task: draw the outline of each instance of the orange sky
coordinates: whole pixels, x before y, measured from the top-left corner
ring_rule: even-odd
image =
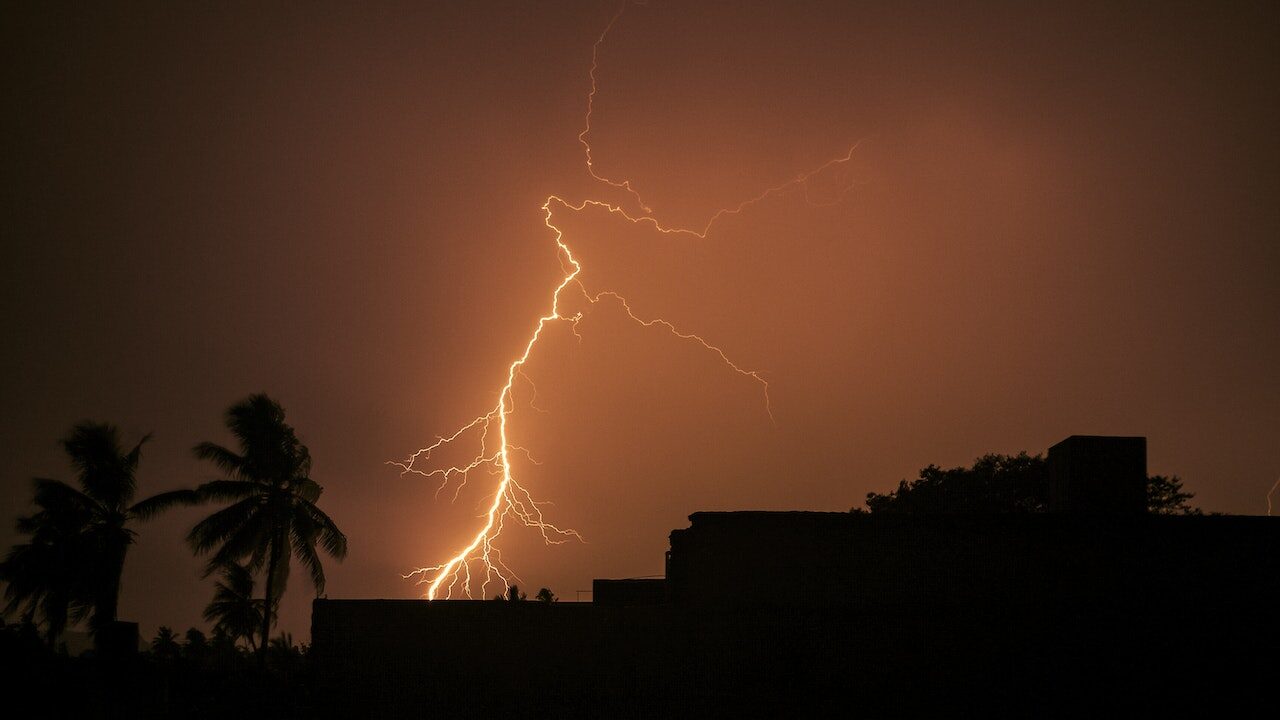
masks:
[[[1280,296],[1277,14],[1271,7],[1027,9],[1018,4],[879,6],[655,2],[628,10],[602,48],[592,146],[602,175],[631,178],[664,222],[691,224],[861,144],[848,169],[810,184],[811,207],[797,194],[771,199],[717,225],[706,240],[660,236],[593,211],[556,217],[583,264],[587,287],[622,291],[641,315],[666,317],[768,377],[778,426],[770,425],[758,388],[697,347],[627,323],[615,308],[601,304],[581,323],[581,344],[562,328],[551,330],[528,362],[545,416],[523,407],[511,419],[512,438],[543,463],[516,468],[555,521],[578,529],[589,542],[546,549],[530,531],[505,534],[506,557],[532,591],[545,584],[569,600],[594,577],[659,574],[667,534],[695,510],[761,508],[844,510],[929,463],[960,465],[987,451],[1040,451],[1070,433],[1146,434],[1152,472],[1181,474],[1204,509],[1259,514],[1280,467],[1273,450],[1280,425]],[[279,397],[314,456],[324,505],[352,539],[348,561],[329,565],[330,597],[412,597],[418,591],[398,574],[448,557],[475,526],[482,475],[453,503],[432,498],[436,486],[384,466],[488,409],[561,274],[539,207],[546,195],[622,201],[586,175],[579,146],[592,42],[617,6],[612,2],[313,9],[47,9],[0,23],[10,112],[5,114],[3,316],[6,339],[0,386],[0,541],[27,501],[29,476],[69,477],[54,441],[79,418],[114,420],[133,438],[154,430],[141,473],[144,494],[208,478],[188,449],[202,439],[222,440],[221,410],[259,389]],[[121,614],[153,627],[195,625],[212,591],[180,540],[201,511],[180,511],[143,528],[127,568]],[[309,589],[296,573],[285,606],[284,628],[306,634]],[[857,181],[841,203],[824,205],[846,181]]]

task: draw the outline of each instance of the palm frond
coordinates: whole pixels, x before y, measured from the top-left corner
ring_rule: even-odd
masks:
[[[202,500],[211,501],[223,501],[238,500],[263,493],[270,487],[262,483],[246,480],[212,480],[197,487],[196,492],[200,494]]]
[[[52,589],[53,569],[50,564],[49,546],[31,543],[12,546],[2,563],[0,561],[0,581],[5,582],[4,595],[6,602],[3,613],[7,615],[16,614],[33,609]]]
[[[205,572],[205,577],[230,564],[238,564],[248,559],[244,566],[252,573],[257,572],[260,567],[260,557],[271,533],[271,526],[265,514],[257,513],[248,521],[237,528],[221,542],[221,545],[210,560]]]
[[[295,480],[293,486],[295,494],[304,500],[310,503],[316,503],[323,491],[323,487],[308,477],[302,477]]]
[[[269,548],[269,544],[264,540],[259,542],[250,555],[245,565],[248,570],[255,574],[259,573],[265,565]]]
[[[243,480],[251,479],[246,476],[245,467],[246,463],[245,458],[231,450],[215,443],[205,441],[198,444],[193,448],[193,454],[197,459],[210,461],[229,476]]]
[[[85,421],[75,425],[62,442],[64,449],[77,473],[79,481],[85,493],[106,507],[117,508],[128,503],[134,491],[134,473],[128,467],[120,445],[118,429],[110,424]]]
[[[152,434],[148,433],[142,437],[129,453],[124,456],[123,461],[123,468],[131,474],[135,472],[139,465],[142,446],[151,439]]]
[[[312,465],[312,461],[308,447],[295,439],[296,447],[297,451],[295,457],[295,475],[307,478],[309,480]]]
[[[88,516],[101,507],[97,501],[87,494],[61,481],[44,478],[34,478],[33,503],[43,512],[64,517]]]
[[[181,489],[161,493],[145,499],[131,506],[128,512],[133,516],[143,521],[150,519],[160,512],[176,506],[190,506],[198,504],[203,500],[196,491],[188,489]]]
[[[220,510],[203,519],[192,528],[187,537],[188,542],[197,554],[204,554],[230,537],[249,523],[251,518],[263,508],[259,497],[250,497]]]
[[[324,593],[326,579],[320,558],[316,551],[315,546],[318,529],[308,521],[295,523],[292,530],[293,536],[293,551],[310,575],[312,584],[318,596]]]
[[[319,530],[318,540],[327,554],[340,561],[345,558],[348,550],[347,538],[330,517],[311,502],[300,501],[299,506],[313,524],[317,526]]]
[[[105,468],[112,469],[116,462],[122,455],[118,436],[118,430],[114,425],[85,420],[75,424],[66,436],[62,439],[61,443],[74,469],[79,473],[93,472]]]
[[[236,564],[229,564],[222,567],[223,579],[218,584],[226,589],[229,594],[236,597],[251,597],[254,589],[254,579],[252,573],[242,565]]]

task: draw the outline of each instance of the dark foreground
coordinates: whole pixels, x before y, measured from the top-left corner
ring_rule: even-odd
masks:
[[[1050,515],[876,516],[841,513],[700,513],[688,529],[673,532],[666,579],[599,582],[594,603],[316,600],[310,650],[273,644],[265,662],[225,642],[185,643],[151,651],[74,658],[48,650],[31,628],[0,628],[0,661],[7,709],[32,708],[23,718],[165,718],[744,717],[791,717],[831,711],[842,717],[959,716],[1074,716],[1084,713],[1251,715],[1272,701],[1280,666],[1280,518]]]
[[[197,647],[187,642],[167,652],[142,651],[105,657],[90,652],[76,658],[49,648],[30,626],[10,625],[0,628],[0,667],[4,668],[0,687],[4,687],[5,717],[91,720],[123,718],[178,718],[226,720],[232,718],[305,718],[317,716],[313,675],[304,647],[272,647],[265,661],[229,644],[214,642]]]
[[[843,716],[998,715],[1060,716],[1103,711],[1147,716],[1164,712],[1238,712],[1270,703],[1280,664],[1280,518],[1056,515],[876,516],[841,513],[698,513],[690,528],[673,533],[666,581],[622,583],[589,604],[480,601],[315,601],[312,634],[319,707],[331,717],[473,717],[517,714],[547,717],[783,717],[831,710]]]

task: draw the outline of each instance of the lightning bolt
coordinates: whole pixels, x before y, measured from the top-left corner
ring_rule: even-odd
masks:
[[[1269,491],[1266,496],[1267,506],[1267,516],[1272,516],[1272,497],[1280,487],[1280,478],[1278,478]]]
[[[806,203],[813,204],[808,195],[807,180],[832,167],[851,161],[857,144],[818,167],[764,190],[734,206],[718,209],[699,229],[662,224],[629,179],[614,180],[597,172],[589,139],[598,83],[599,54],[604,41],[630,3],[624,2],[593,43],[584,127],[577,137],[585,156],[585,167],[593,180],[623,192],[636,207],[631,211],[603,200],[589,199],[574,203],[554,194],[547,197],[541,207],[544,225],[553,236],[563,274],[550,296],[549,310],[537,320],[520,353],[509,365],[496,405],[447,436],[438,436],[435,442],[390,465],[400,467],[401,475],[416,474],[439,481],[436,497],[454,481],[454,500],[474,472],[483,468],[498,481],[492,495],[485,495],[481,526],[460,549],[442,563],[418,568],[402,576],[426,585],[426,599],[451,598],[456,593],[472,598],[477,587],[483,597],[490,583],[512,584],[518,577],[504,562],[496,542],[509,521],[538,531],[547,545],[583,539],[576,530],[557,526],[546,519],[540,507],[548,503],[536,501],[512,471],[512,453],[521,453],[536,464],[526,449],[509,443],[509,418],[516,409],[516,386],[522,379],[534,393],[527,403],[536,411],[537,388],[524,369],[539,342],[553,325],[564,325],[580,340],[578,325],[587,310],[606,301],[616,304],[632,322],[646,328],[658,329],[679,340],[695,344],[717,357],[729,370],[759,385],[767,415],[774,421],[768,383],[759,371],[739,365],[721,348],[663,318],[640,317],[626,298],[610,290],[591,292],[581,280],[582,267],[553,218],[557,210],[578,213],[590,207],[606,210],[609,214],[636,225],[650,226],[657,233],[705,239],[719,219],[738,214],[767,198],[803,188]],[[449,445],[472,442],[476,452],[468,461],[452,465],[432,464],[432,455]],[[569,290],[584,302],[583,311],[562,311],[563,294]]]

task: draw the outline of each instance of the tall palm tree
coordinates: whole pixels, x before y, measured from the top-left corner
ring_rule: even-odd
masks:
[[[203,614],[204,619],[212,623],[215,635],[221,633],[235,641],[242,639],[246,640],[251,649],[256,649],[255,634],[261,626],[263,600],[253,598],[254,579],[250,571],[241,565],[233,563],[222,567],[222,579],[216,583],[214,598]]]
[[[323,490],[310,476],[312,457],[285,420],[282,406],[264,394],[255,394],[227,409],[225,423],[240,447],[238,452],[208,441],[194,447],[195,457],[212,462],[228,477],[204,483],[197,490],[202,499],[232,501],[229,505],[204,519],[189,532],[188,539],[197,554],[213,553],[205,575],[229,564],[242,564],[251,573],[263,572],[265,585],[259,652],[265,651],[279,600],[286,587],[291,559],[295,556],[308,571],[317,596],[324,591],[325,577],[316,544],[332,557],[341,561],[347,550],[347,539],[330,518],[315,505]]]
[[[198,497],[191,489],[166,492],[135,502],[136,474],[146,436],[127,452],[123,451],[116,426],[85,421],[74,426],[61,443],[77,475],[78,488],[58,480],[35,478],[35,515],[19,520],[18,531],[31,535],[31,543],[14,547],[0,571],[11,584],[7,592],[11,602],[32,609],[37,602],[51,629],[64,627],[68,618],[60,608],[67,608],[73,621],[91,607],[91,627],[95,629],[116,620],[123,565],[128,548],[137,535],[129,526],[134,521],[146,521],[170,506],[195,503]]]

